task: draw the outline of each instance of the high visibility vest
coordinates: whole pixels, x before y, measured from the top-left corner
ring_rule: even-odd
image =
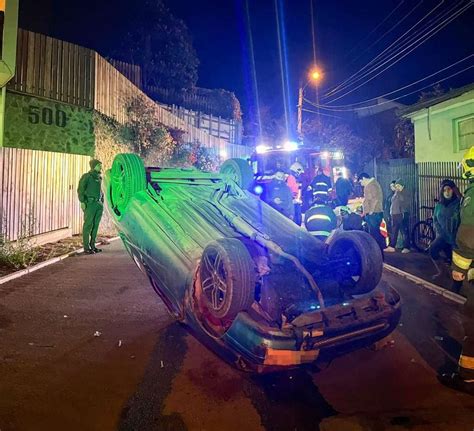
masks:
[[[384,219],[383,218],[380,224],[380,234],[385,238],[385,242],[388,247],[389,243],[389,237],[386,220]]]

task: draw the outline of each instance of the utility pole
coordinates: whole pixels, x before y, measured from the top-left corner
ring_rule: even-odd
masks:
[[[323,77],[322,72],[317,68],[315,66],[309,74],[308,79],[304,85],[301,78],[299,82],[298,101],[298,107],[297,114],[298,112],[297,123],[297,131],[298,137],[301,141],[303,137],[302,128],[302,117],[303,111],[304,91],[309,84],[311,83],[315,85],[319,84]]]
[[[301,79],[299,83],[298,102],[298,106],[297,131],[299,140],[301,141],[303,136],[302,133],[302,118],[303,98],[303,90],[304,92],[302,80]]]

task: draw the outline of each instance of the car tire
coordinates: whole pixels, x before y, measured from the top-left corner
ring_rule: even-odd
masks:
[[[328,239],[328,254],[330,259],[339,259],[346,258],[354,265],[353,270],[346,273],[342,271],[338,274],[343,290],[349,294],[356,295],[365,294],[371,292],[378,284],[382,276],[383,266],[383,258],[380,248],[375,240],[367,233],[360,231],[349,231],[345,232],[339,232]]]
[[[223,238],[209,243],[203,251],[199,271],[201,283],[201,295],[202,301],[209,313],[215,318],[223,320],[233,320],[238,313],[249,309],[254,301],[256,273],[254,263],[247,249],[237,238]]]
[[[239,185],[243,190],[248,190],[253,181],[254,177],[252,169],[249,165],[246,160],[237,158],[233,158],[225,161],[220,168],[220,173],[227,175]]]
[[[146,186],[146,177],[145,168],[142,160],[137,154],[117,154],[114,159],[111,171],[110,194],[110,199],[111,205],[116,215],[120,217],[125,211],[134,194],[140,191],[145,190]]]

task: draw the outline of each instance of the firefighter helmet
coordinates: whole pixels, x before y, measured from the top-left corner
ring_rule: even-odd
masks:
[[[474,179],[474,146],[472,146],[464,155],[464,156],[461,162],[461,166],[463,171],[462,174],[463,178],[468,179]]]
[[[298,162],[294,162],[290,167],[290,170],[298,175],[304,173],[304,168],[302,164]]]

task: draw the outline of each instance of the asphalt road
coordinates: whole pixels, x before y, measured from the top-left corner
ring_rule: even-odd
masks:
[[[303,370],[263,376],[253,376],[239,372],[216,357],[169,317],[161,303],[119,243],[115,242],[100,255],[75,257],[4,285],[0,285],[0,430],[208,430],[320,430],[324,431],[381,430],[472,431],[474,427],[474,398],[445,388],[437,383],[436,371],[454,369],[463,334],[458,306],[396,276],[385,274],[383,282],[392,284],[403,296],[403,315],[401,324],[393,335],[394,344],[376,351],[365,349],[337,359],[322,370]]]

